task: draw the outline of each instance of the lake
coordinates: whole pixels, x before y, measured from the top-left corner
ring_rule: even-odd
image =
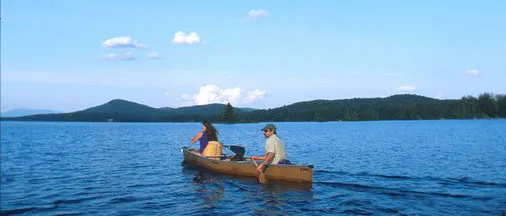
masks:
[[[190,138],[202,128],[200,123],[81,123],[59,122],[1,122],[1,214],[42,215],[202,215],[206,214],[263,215],[322,215],[327,214],[356,215],[503,215],[506,211],[506,120],[438,120],[434,121],[381,121],[359,122],[275,122],[279,135],[284,142],[289,159],[298,164],[314,164],[313,185],[301,186],[294,184],[259,185],[256,179],[225,176],[187,167],[182,164],[181,147],[190,146]],[[265,139],[260,129],[265,123],[254,124],[214,125],[220,132],[219,138],[223,143],[244,145],[247,156],[264,154]]]

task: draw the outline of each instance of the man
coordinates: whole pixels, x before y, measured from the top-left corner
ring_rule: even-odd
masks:
[[[263,131],[264,135],[267,139],[265,145],[265,152],[266,152],[265,156],[252,156],[251,159],[254,160],[264,160],[257,168],[258,172],[263,172],[263,168],[268,164],[291,164],[287,159],[283,142],[277,135],[276,129],[275,125],[271,124],[267,124],[261,130]]]

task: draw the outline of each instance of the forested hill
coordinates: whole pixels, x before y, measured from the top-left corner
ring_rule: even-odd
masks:
[[[450,100],[442,100],[410,94],[396,95],[384,98],[361,98],[334,100],[316,100],[296,103],[272,109],[265,109],[257,110],[249,108],[233,108],[229,105],[219,104],[213,104],[174,108],[153,108],[145,105],[123,100],[113,100],[105,104],[80,111],[71,113],[36,115],[12,118],[2,118],[2,120],[45,121],[84,121],[101,122],[105,121],[134,122],[186,122],[208,120],[216,122],[260,122],[283,121],[342,121],[379,120],[409,120],[432,119],[459,119],[482,118],[506,118],[506,95],[485,93],[477,97],[467,96],[460,99]]]
[[[32,115],[20,117],[10,117],[2,118],[2,120],[31,121],[71,121],[94,122],[105,122],[109,121],[116,122],[180,122],[201,121],[205,119],[216,121],[225,108],[225,104],[214,104],[200,105],[176,108],[165,107],[163,108],[155,108],[133,102],[120,99],[115,99],[104,104],[76,112],[57,114],[48,114]],[[245,112],[249,112],[256,109],[246,108],[236,108],[236,113],[241,114]]]
[[[381,120],[408,120],[431,119],[453,119],[506,117],[506,99],[505,95],[494,95],[486,93],[476,98],[470,96],[464,97],[459,100],[440,100],[411,94],[396,95],[384,98],[362,98],[335,100],[317,100],[297,103],[273,109],[254,111],[240,117],[243,119],[261,121],[334,121]]]

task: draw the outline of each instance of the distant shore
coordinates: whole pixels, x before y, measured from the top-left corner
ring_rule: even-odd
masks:
[[[483,93],[477,98],[470,96],[466,96],[461,99],[441,100],[417,95],[407,94],[395,95],[383,98],[363,98],[332,100],[317,100],[300,102],[272,109],[233,108],[230,104],[213,104],[175,108],[155,108],[129,101],[117,99],[98,106],[71,113],[43,114],[18,117],[1,117],[1,121],[50,121],[73,122],[199,122],[206,120],[214,122],[237,123],[280,122],[320,122],[353,121],[402,120],[430,120],[453,119],[501,119],[506,118],[506,95]]]

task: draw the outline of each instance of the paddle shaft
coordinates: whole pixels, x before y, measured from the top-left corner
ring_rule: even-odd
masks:
[[[255,160],[251,158],[250,158],[253,163],[255,166],[256,167],[258,167],[258,165],[256,161],[257,160]]]
[[[264,170],[260,171],[259,178],[259,182],[262,184],[266,184],[267,182],[267,180],[263,172],[263,171]],[[257,160],[251,159],[256,169],[258,166],[258,165],[256,161]]]

